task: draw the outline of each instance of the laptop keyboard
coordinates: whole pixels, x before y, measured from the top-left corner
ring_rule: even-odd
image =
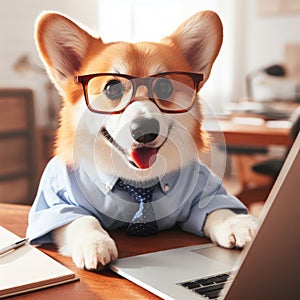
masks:
[[[223,273],[225,274],[221,274],[209,277],[197,279],[190,281],[184,282],[178,284],[198,294],[207,298],[208,299],[217,299],[226,282],[229,278],[229,273]]]

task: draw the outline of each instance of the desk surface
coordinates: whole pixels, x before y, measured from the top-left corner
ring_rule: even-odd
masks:
[[[225,118],[217,120],[209,120],[204,123],[206,129],[210,134],[214,142],[221,143],[225,141],[227,145],[258,146],[264,146],[275,145],[288,146],[291,144],[290,129],[290,124],[286,121],[269,121],[267,122],[262,119],[254,118],[241,117],[239,118]]]
[[[70,258],[59,255],[53,245],[46,245],[40,249],[75,272],[80,277],[80,281],[35,292],[13,297],[9,299],[35,300],[33,299],[53,300],[59,295],[60,299],[84,300],[101,299],[101,300],[126,299],[130,300],[139,299],[159,299],[159,298],[127,280],[115,274],[111,270],[106,270],[99,274],[77,269]],[[119,257],[123,257],[155,251],[164,250],[172,248],[205,243],[210,241],[184,232],[178,229],[171,230],[162,232],[155,236],[149,237],[131,237],[127,236],[124,230],[111,231],[111,235],[116,242],[119,252]],[[24,236],[27,225],[27,218],[30,207],[21,205],[3,204],[0,203],[0,225],[20,236]]]

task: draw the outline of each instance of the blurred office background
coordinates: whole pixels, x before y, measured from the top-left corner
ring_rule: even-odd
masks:
[[[198,11],[207,9],[216,11],[221,17],[224,27],[224,43],[212,71],[211,77],[201,92],[208,115],[212,113],[220,115],[226,114],[239,110],[269,108],[272,100],[279,100],[282,104],[279,109],[284,111],[285,103],[299,101],[300,71],[300,4],[298,0],[153,0],[89,0],[85,1],[57,0],[12,0],[0,2],[0,89],[23,89],[32,91],[34,128],[36,132],[35,146],[31,143],[31,149],[36,148],[37,171],[35,176],[38,180],[41,170],[52,154],[52,147],[57,125],[57,113],[59,109],[60,99],[44,71],[36,50],[33,36],[35,20],[42,10],[57,10],[70,16],[97,31],[105,42],[118,40],[133,41],[146,40],[157,41],[169,34],[187,18]],[[30,199],[25,200],[22,193],[10,198],[8,191],[19,185],[15,182],[8,187],[0,182],[0,202],[31,202],[34,193],[28,193]],[[0,145],[0,160],[8,160],[5,152],[7,139],[6,127],[0,123],[0,133],[2,132],[3,141]],[[13,176],[5,178],[4,173],[10,166],[2,167],[0,162],[0,179],[17,178]],[[273,66],[278,66],[283,73],[271,74],[266,70]],[[17,142],[10,147],[22,148]],[[26,152],[25,159],[31,156]],[[24,191],[28,191],[28,187],[24,187]]]

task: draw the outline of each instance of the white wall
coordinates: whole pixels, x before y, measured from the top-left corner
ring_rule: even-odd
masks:
[[[248,7],[247,12],[246,35],[247,33],[246,70],[249,71],[263,66],[267,66],[271,64],[284,62],[284,47],[286,43],[295,42],[300,42],[300,14],[287,13],[263,15],[257,12],[257,1],[251,1],[247,0]]]
[[[237,1],[236,10],[236,39],[234,44],[236,56],[234,62],[234,87],[232,96],[232,100],[237,100],[246,95],[245,76],[251,72],[261,68],[269,66],[273,64],[284,64],[285,60],[285,45],[288,43],[300,43],[300,14],[295,13],[267,14],[263,15],[259,13],[258,6],[259,0],[249,0]]]

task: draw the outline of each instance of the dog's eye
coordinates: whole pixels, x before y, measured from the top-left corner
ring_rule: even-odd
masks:
[[[158,98],[164,100],[164,99],[168,99],[172,94],[174,89],[172,83],[169,79],[165,78],[161,78],[156,81],[154,86],[153,88],[154,92]]]
[[[107,97],[112,100],[120,99],[123,95],[124,91],[124,87],[122,83],[118,80],[110,80],[105,86],[104,91]]]

